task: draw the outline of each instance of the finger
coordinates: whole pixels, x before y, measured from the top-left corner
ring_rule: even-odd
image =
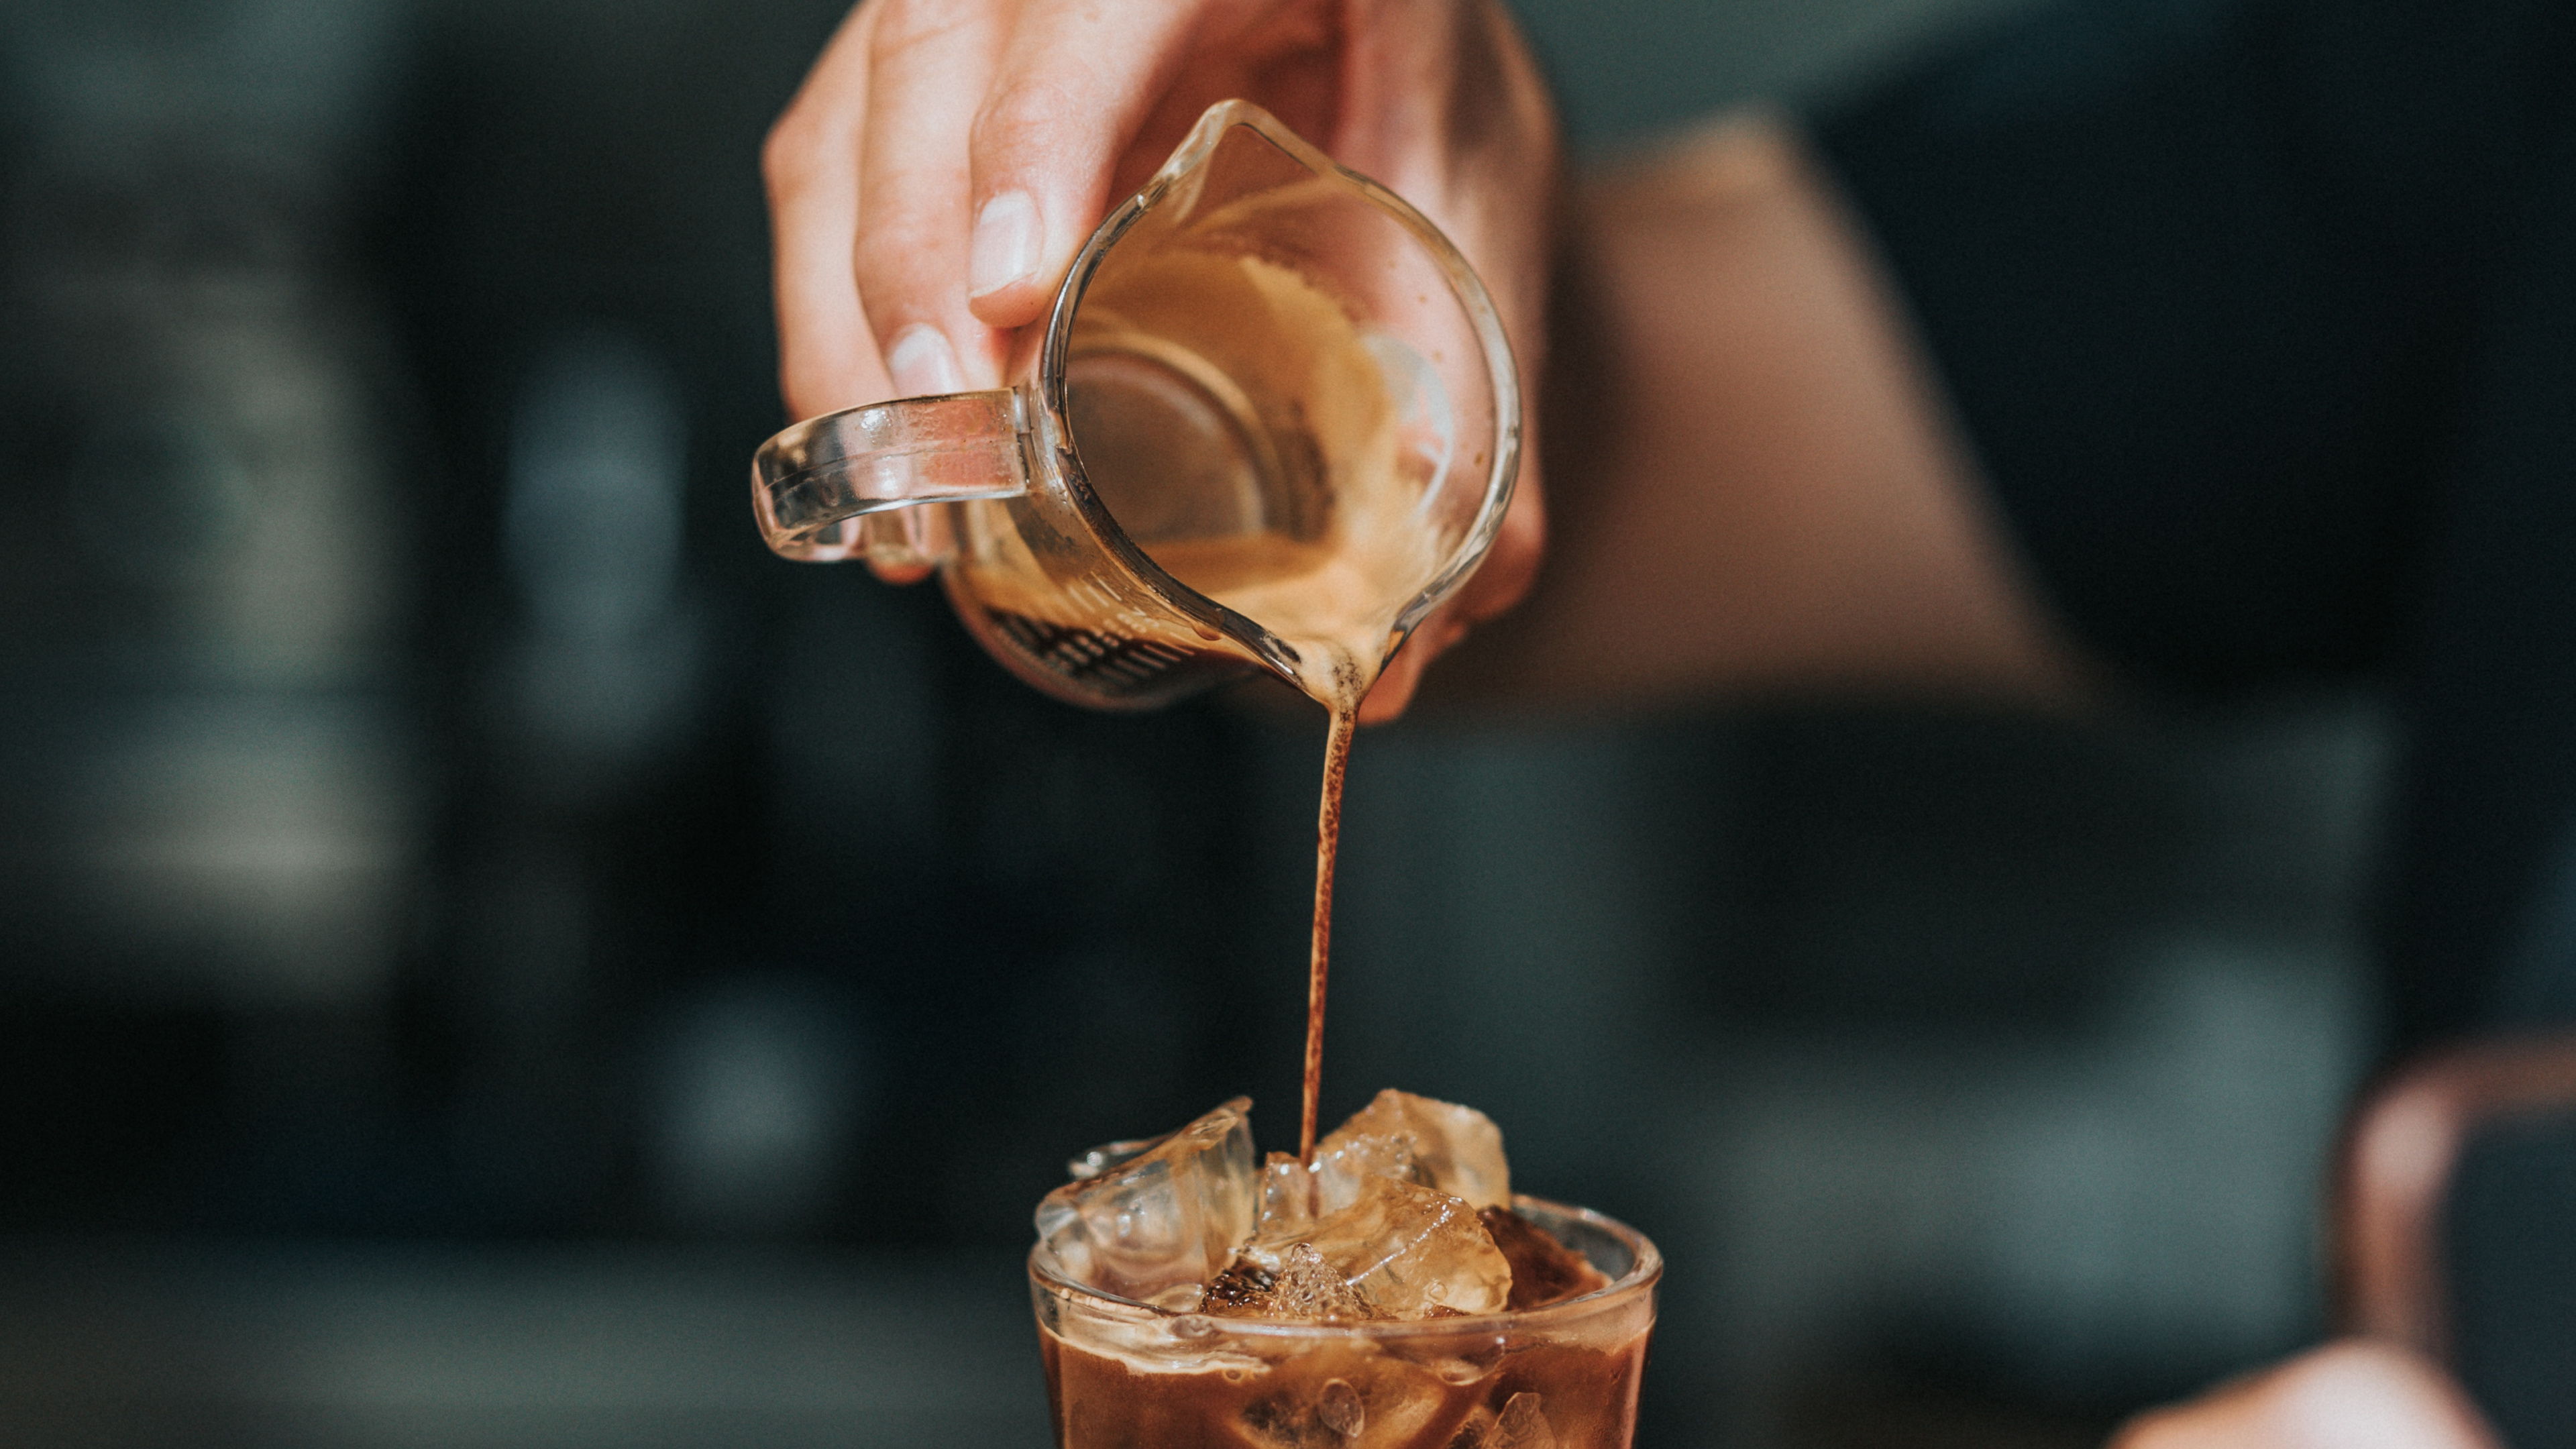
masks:
[[[854,8],[766,139],[762,160],[772,228],[773,298],[779,333],[781,394],[790,418],[798,420],[891,396],[891,386],[859,298],[852,263],[859,200],[860,136],[868,89],[868,62],[874,7]],[[875,575],[890,583],[911,584],[928,575],[927,568],[872,564]]]
[[[1440,226],[1487,284],[1521,370],[1521,465],[1514,499],[1483,562],[1450,602],[1404,650],[1414,679],[1476,622],[1494,618],[1517,604],[1533,586],[1543,556],[1546,534],[1536,404],[1547,359],[1545,308],[1550,206],[1559,168],[1555,113],[1529,52],[1507,10],[1489,0],[1370,0],[1352,31],[1352,52],[1331,145],[1337,157],[1391,186]],[[1398,710],[1409,691],[1399,691],[1384,708]]]
[[[972,225],[967,288],[975,316],[997,328],[1024,326],[1041,315],[1079,247],[1106,211],[1113,172],[1153,105],[1169,86],[1205,13],[1224,9],[1214,4],[1097,4],[1090,0],[1046,0],[1032,9],[1014,31],[973,121],[971,144]]]
[[[869,36],[876,9],[862,5],[843,25],[766,139],[762,159],[772,230],[773,299],[779,332],[781,392],[792,421],[890,396],[877,344],[866,323],[851,265],[858,220],[860,129],[867,99]]]
[[[1003,339],[968,312],[964,286],[969,220],[967,135],[1003,39],[1003,24],[990,7],[957,5],[947,0],[886,0],[871,45],[872,73],[859,174],[861,200],[853,263],[860,303],[883,350],[887,375],[896,396],[921,396],[995,386],[1000,380]]]
[[[2306,1355],[2273,1374],[2258,1394],[2269,1433],[2258,1442],[2355,1449],[2495,1449],[2495,1439],[2453,1380],[2425,1360],[2394,1345],[2349,1339]]]
[[[2400,1348],[2358,1340],[2345,1340],[2305,1354],[2269,1371],[2228,1383],[2196,1400],[2144,1414],[2116,1434],[2108,1449],[2498,1449],[2491,1431],[2452,1380],[2431,1365]]]
[[[766,139],[761,160],[772,228],[773,298],[779,333],[781,394],[790,418],[798,420],[885,398],[893,392],[861,304],[852,265],[859,199],[861,128],[868,93],[869,51],[876,6],[854,8]],[[872,571],[888,583],[917,583],[929,570],[871,563]]]
[[[1332,135],[1339,102],[1346,15],[1339,0],[1250,0],[1203,15],[1189,37],[1185,55],[1144,117],[1112,171],[1107,197],[1112,203],[1142,186],[1183,140],[1208,108],[1231,97],[1252,100],[1300,135],[1319,142]]]
[[[1463,620],[1473,623],[1495,618],[1521,602],[1534,583],[1545,552],[1546,528],[1543,490],[1529,428],[1524,434],[1525,451],[1513,497],[1493,542],[1478,569],[1460,587],[1452,605]]]
[[[1367,24],[1354,27],[1350,62],[1331,144],[1335,157],[1391,187],[1439,226],[1485,282],[1523,372],[1525,411],[1545,366],[1548,264],[1562,164],[1558,122],[1543,79],[1509,10],[1491,0],[1371,0]]]
[[[1387,667],[1363,704],[1360,721],[1377,725],[1403,714],[1431,662],[1464,639],[1474,625],[1496,617],[1518,604],[1533,586],[1545,552],[1545,516],[1532,438],[1525,431],[1521,474],[1502,524],[1483,561],[1453,597],[1427,617]]]
[[[1394,721],[1407,710],[1431,661],[1465,635],[1468,625],[1456,616],[1453,606],[1444,606],[1425,620],[1386,666],[1362,702],[1358,717],[1361,724],[1376,725]]]

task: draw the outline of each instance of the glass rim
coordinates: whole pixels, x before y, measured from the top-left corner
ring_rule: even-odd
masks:
[[[1077,1283],[1054,1268],[1043,1243],[1032,1245],[1027,1258],[1027,1273],[1036,1287],[1078,1298],[1096,1307],[1136,1321],[1172,1323],[1196,1316],[1211,1324],[1212,1334],[1276,1338],[1335,1337],[1424,1337],[1547,1326],[1621,1307],[1651,1292],[1660,1282],[1664,1265],[1659,1248],[1639,1230],[1595,1210],[1515,1192],[1511,1200],[1515,1212],[1525,1206],[1581,1222],[1627,1245],[1633,1257],[1629,1270],[1599,1289],[1532,1308],[1421,1319],[1380,1319],[1335,1323],[1316,1320],[1288,1320],[1179,1313]]]

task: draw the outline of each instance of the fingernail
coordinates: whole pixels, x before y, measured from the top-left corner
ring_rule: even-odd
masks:
[[[900,332],[885,356],[889,377],[900,396],[947,395],[965,390],[965,382],[955,352],[943,334],[929,324],[915,324]]]
[[[1042,244],[1042,225],[1032,198],[1024,191],[1010,191],[995,197],[984,205],[977,216],[970,243],[970,295],[979,297],[1035,273]]]

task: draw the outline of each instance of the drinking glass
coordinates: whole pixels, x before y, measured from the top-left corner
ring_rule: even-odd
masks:
[[[1599,1213],[1516,1195],[1513,1210],[1582,1255],[1612,1282],[1589,1294],[1526,1310],[1417,1320],[1327,1323],[1176,1313],[1095,1291],[1071,1280],[1042,1241],[1028,1264],[1057,1449],[1194,1449],[1209,1445],[1308,1446],[1317,1449],[1629,1449],[1662,1266],[1659,1251],[1642,1234]]]

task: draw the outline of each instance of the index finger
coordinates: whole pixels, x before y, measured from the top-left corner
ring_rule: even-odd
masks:
[[[1106,211],[1112,173],[1218,4],[1214,2],[1097,4],[1095,0],[1048,0],[1031,8],[1011,37],[971,132],[971,215],[968,291],[972,311],[989,326],[1008,328],[1033,322],[1045,307],[1087,235]]]
[[[878,7],[862,5],[843,24],[765,141],[761,162],[772,227],[773,300],[779,336],[781,392],[792,421],[886,398],[892,390],[857,292],[854,264],[858,217],[862,129],[868,96],[870,37]]]

